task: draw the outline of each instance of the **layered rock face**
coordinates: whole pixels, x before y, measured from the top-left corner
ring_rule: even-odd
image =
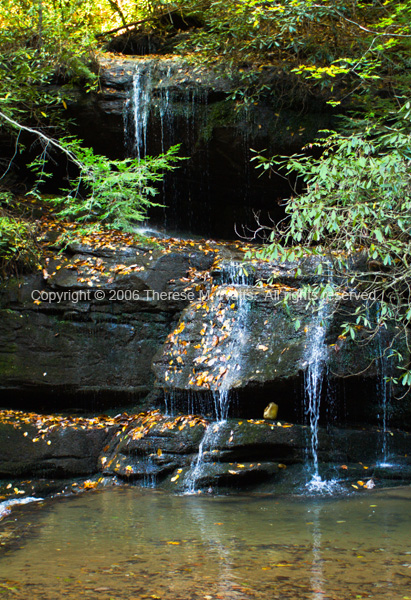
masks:
[[[123,424],[122,419],[94,418],[72,418],[15,411],[0,411],[0,478],[35,477],[39,478],[50,477],[62,478],[85,476],[98,472],[98,459],[105,446],[110,442],[114,434]]]
[[[324,98],[305,95],[291,75],[272,68],[255,73],[255,85],[272,90],[268,99],[242,105],[234,96],[247,72],[241,71],[229,74],[226,68],[191,64],[184,58],[177,56],[121,57],[101,57],[101,92],[97,94],[75,93],[68,111],[77,124],[74,132],[99,152],[114,157],[129,155],[156,155],[176,144],[181,144],[180,155],[189,158],[174,172],[166,176],[160,199],[166,208],[150,211],[151,219],[169,231],[181,231],[217,238],[232,239],[236,230],[245,226],[256,229],[254,211],[262,210],[276,219],[284,215],[276,200],[290,195],[291,189],[282,177],[261,178],[250,161],[253,155],[251,148],[258,151],[266,150],[268,154],[289,154],[300,150],[304,144],[314,139],[318,130],[332,127],[332,114]]]
[[[265,491],[278,491],[283,484],[289,490],[303,486],[306,478],[307,447],[310,435],[309,428],[299,425],[268,420],[244,420],[230,419],[224,422],[210,423],[198,417],[166,417],[157,412],[139,416],[125,431],[119,431],[99,459],[100,470],[106,475],[115,475],[126,481],[160,486],[170,490],[180,492],[189,491],[194,478],[196,489],[236,487],[258,489],[264,486]],[[390,472],[377,464],[383,436],[381,431],[344,430],[332,429],[328,431],[322,428],[319,432],[322,472],[344,484],[359,480],[378,482],[386,477],[400,481],[408,480],[411,475],[411,463],[405,456],[410,440],[410,434],[397,432],[392,436],[391,449],[394,454],[403,457]],[[197,462],[201,442],[201,467]]]
[[[324,422],[380,425],[383,419],[392,426],[410,427],[411,408],[409,398],[397,399],[391,394],[388,407],[383,407],[383,390],[390,392],[384,379],[396,373],[394,360],[380,358],[395,336],[397,348],[407,361],[406,340],[388,328],[371,337],[365,329],[359,329],[356,343],[341,336],[341,325],[358,300],[335,296],[322,306],[317,300],[309,304],[300,291],[305,283],[315,281],[315,261],[303,264],[301,277],[295,278],[295,264],[278,264],[259,261],[244,263],[240,260],[243,253],[235,245],[206,242],[180,243],[176,240],[158,245],[70,245],[64,254],[50,260],[46,280],[41,273],[9,281],[1,289],[0,352],[1,386],[4,406],[91,409],[138,403],[146,397],[145,407],[155,401],[169,410],[212,415],[236,415],[247,418],[261,418],[266,405],[274,401],[279,407],[279,417],[304,424],[306,417],[304,377],[312,364],[313,354],[320,352],[322,387],[321,418]],[[315,338],[322,322],[323,338],[318,344]]]
[[[65,253],[48,262],[47,280],[40,274],[7,281],[1,288],[0,349],[0,384],[3,406],[29,406],[38,409],[42,407],[57,409],[68,407],[81,409],[136,402],[152,390],[154,377],[151,368],[152,358],[159,349],[183,307],[189,303],[183,292],[186,282],[181,281],[190,271],[210,266],[213,260],[213,253],[191,250],[174,252],[150,246],[96,247],[72,244]]]
[[[356,343],[341,334],[342,324],[360,302],[354,295],[335,295],[325,302],[305,299],[302,284],[315,281],[315,263],[306,262],[301,278],[294,277],[295,265],[276,265],[272,263],[245,266],[248,280],[256,278],[261,282],[273,276],[275,283],[252,286],[223,284],[214,289],[209,298],[192,303],[184,310],[176,327],[169,335],[162,350],[155,357],[153,363],[157,386],[163,389],[166,399],[174,409],[213,414],[216,403],[229,401],[228,414],[256,418],[261,417],[267,404],[273,400],[279,407],[279,417],[302,423],[306,417],[307,374],[319,354],[318,377],[325,382],[321,389],[321,420],[342,424],[381,423],[383,399],[390,395],[390,425],[407,426],[411,425],[411,407],[409,399],[395,399],[394,392],[400,396],[400,390],[386,384],[386,379],[395,375],[397,370],[395,360],[387,358],[381,363],[381,357],[394,339],[406,362],[408,354],[405,338],[394,327],[383,328],[377,335],[358,327]],[[229,269],[222,263],[219,267],[221,280]]]

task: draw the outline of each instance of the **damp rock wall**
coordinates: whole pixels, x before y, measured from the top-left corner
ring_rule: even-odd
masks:
[[[326,98],[303,93],[293,80],[293,76],[272,68],[262,69],[256,76],[255,87],[265,85],[270,94],[263,100],[244,103],[236,91],[240,87],[241,72],[228,73],[228,68],[198,65],[178,56],[127,57],[108,55],[100,58],[101,92],[86,94],[77,89],[69,103],[68,112],[76,124],[72,130],[96,150],[111,157],[156,155],[173,145],[180,144],[180,155],[189,158],[174,172],[166,176],[160,198],[166,208],[151,211],[151,220],[169,229],[231,240],[235,232],[246,227],[255,228],[255,210],[278,219],[283,213],[277,202],[291,193],[291,187],[281,178],[259,178],[252,161],[252,149],[269,153],[290,154],[300,150],[304,144],[313,140],[320,129],[331,128],[333,121],[332,110],[326,103]]]

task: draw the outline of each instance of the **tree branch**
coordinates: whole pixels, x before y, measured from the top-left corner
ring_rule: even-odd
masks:
[[[111,34],[116,33],[124,29],[127,29],[153,20],[154,16],[150,16],[138,21],[132,22],[102,33],[96,34],[96,38],[104,37]],[[171,15],[179,11],[179,9],[174,9],[174,10],[163,13],[157,16],[156,19],[160,19],[163,17]]]
[[[385,33],[387,32],[380,33],[376,31],[371,30],[352,20],[342,14],[338,10],[334,9],[335,14],[336,14],[341,18],[346,21],[354,25],[364,31],[371,34],[381,37],[383,36],[388,37],[407,38],[411,38],[411,34],[407,34]],[[324,6],[318,5],[313,5],[319,8],[324,8]]]
[[[1,118],[20,131],[25,131],[35,135],[40,139],[64,153],[68,158],[82,170],[84,170],[84,164],[80,162],[74,153],[67,148],[66,148],[54,139],[47,136],[39,130],[23,125],[19,123],[4,113],[0,111],[0,118]]]

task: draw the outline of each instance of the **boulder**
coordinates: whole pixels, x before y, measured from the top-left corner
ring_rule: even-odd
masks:
[[[164,416],[157,410],[138,416],[125,431],[119,431],[114,437],[99,459],[100,469],[106,475],[116,475],[128,479],[146,479],[152,477],[156,478],[175,471],[178,467],[190,464],[192,457],[198,450],[206,425],[205,420],[197,417],[170,417]]]

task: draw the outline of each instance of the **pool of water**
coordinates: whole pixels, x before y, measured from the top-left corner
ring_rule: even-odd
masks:
[[[360,494],[343,498],[291,498],[267,496],[175,496],[154,490],[130,488],[111,489],[19,508],[3,521],[0,531],[4,535],[13,528],[18,534],[14,545],[7,546],[0,558],[0,598],[51,600],[70,598],[100,599],[223,600],[274,599],[313,600],[328,599],[343,600],[365,598],[398,600],[411,597],[411,527],[410,523],[411,491],[409,487]]]

